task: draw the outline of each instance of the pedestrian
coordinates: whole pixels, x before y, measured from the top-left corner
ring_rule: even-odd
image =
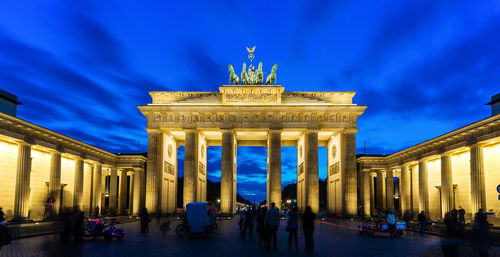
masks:
[[[0,207],[0,224],[3,225],[5,220],[4,214],[5,215],[2,209],[2,207]]]
[[[288,218],[286,230],[287,230],[289,234],[288,241],[288,246],[290,250],[292,246],[292,238],[294,239],[295,245],[296,250],[298,250],[298,223],[299,217],[298,208],[294,205],[293,209],[288,212]]]
[[[472,245],[475,250],[478,251],[480,257],[490,256],[488,252],[490,244],[489,225],[486,213],[484,213],[483,209],[479,209],[479,210],[475,215],[474,220],[474,224],[472,228]]]
[[[267,212],[267,207],[260,207],[259,210],[257,218],[257,231],[259,234],[259,248],[266,247],[267,249],[267,236],[268,234],[265,223],[265,219]]]
[[[141,229],[141,233],[148,233],[149,231],[149,223],[151,220],[148,212],[146,208],[143,208],[141,212],[139,213]]]
[[[444,220],[446,227],[446,239],[442,240],[441,244],[442,244],[443,255],[446,257],[458,257],[458,239],[459,235],[458,222],[457,218],[454,214],[453,211],[451,212],[447,212],[445,215]]]
[[[466,213],[464,209],[463,210],[462,206],[459,206],[458,213],[458,223],[464,225],[465,225],[465,213]]]
[[[84,212],[80,211],[76,211],[75,214],[75,218],[73,230],[73,235],[75,242],[81,242],[83,239],[84,220]]]
[[[314,241],[313,237],[314,229],[314,223],[316,218],[316,214],[312,212],[312,210],[311,206],[307,206],[305,212],[301,215],[302,223],[303,221],[302,228],[304,233],[305,243],[305,250],[308,251],[313,251],[314,249]]]
[[[391,209],[387,215],[387,220],[388,228],[390,236],[390,237],[394,237],[395,235],[396,224],[395,217],[393,210]]]
[[[277,250],[277,233],[280,223],[280,215],[278,207],[277,209],[275,202],[271,203],[271,207],[267,212],[265,219],[265,223],[267,227],[268,232],[267,245],[268,250],[272,249],[271,248],[271,241],[273,241],[274,250]]]
[[[245,222],[243,234],[243,239],[245,236],[248,230],[249,238],[252,239],[253,231],[253,225],[254,227],[256,213],[254,208],[252,205],[247,211],[245,215]]]
[[[239,234],[241,237],[243,233],[244,223],[244,212],[240,211],[239,214],[239,216],[240,218],[238,223],[239,227]]]
[[[427,219],[425,215],[425,212],[423,211],[421,211],[417,216],[420,226],[420,232],[421,234],[425,234],[426,225]]]

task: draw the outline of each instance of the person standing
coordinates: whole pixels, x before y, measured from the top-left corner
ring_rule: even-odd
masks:
[[[271,241],[273,241],[274,250],[277,250],[277,233],[280,223],[280,215],[279,210],[276,206],[274,202],[272,204],[271,202],[271,207],[267,212],[265,219],[265,223],[268,229],[267,247],[269,251],[271,248]]]
[[[141,233],[148,233],[149,231],[149,227],[150,217],[148,212],[146,208],[143,208],[139,215],[140,219],[141,229]]]
[[[302,215],[301,218],[303,222],[302,227],[304,233],[305,243],[305,250],[308,251],[313,251],[314,249],[314,241],[313,237],[314,229],[314,223],[316,218],[316,214],[312,212],[312,210],[311,206],[307,206],[305,211]]]
[[[421,234],[425,234],[426,224],[427,218],[426,220],[425,212],[423,211],[421,211],[418,215],[417,217],[420,224],[420,232]]]
[[[288,241],[288,246],[290,250],[292,246],[292,238],[294,239],[296,250],[298,250],[298,223],[299,217],[298,208],[295,206],[293,209],[288,212],[287,230],[289,234]]]
[[[266,247],[267,247],[266,242],[267,244],[267,237],[268,233],[266,228],[265,219],[267,212],[267,208],[265,207],[261,207],[260,209],[259,207],[259,212],[257,218],[257,231],[259,234],[259,248]],[[263,243],[264,245],[264,246],[262,245]]]
[[[464,209],[463,210],[462,206],[459,206],[458,215],[458,223],[464,225],[465,225],[465,213],[466,213]]]
[[[244,239],[246,235],[246,234],[248,230],[249,238],[252,239],[252,235],[255,217],[255,212],[253,207],[250,207],[245,213],[244,226],[242,234],[242,238]]]
[[[396,225],[395,216],[392,209],[391,209],[387,215],[387,220],[388,226],[390,237],[394,237],[395,235],[395,231]]]
[[[3,224],[5,220],[4,213],[2,209],[2,207],[0,207],[0,224]]]

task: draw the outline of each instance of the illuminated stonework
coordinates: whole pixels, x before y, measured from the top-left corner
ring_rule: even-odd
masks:
[[[0,113],[0,178],[0,187],[3,191],[0,195],[0,205],[3,209],[7,220],[41,220],[58,214],[60,210],[64,211],[76,209],[81,210],[87,215],[104,214],[128,214],[137,213],[144,205],[144,190],[145,186],[144,171],[146,158],[141,155],[119,155],[111,153],[12,116]],[[52,211],[45,212],[45,202],[52,197],[55,201]],[[120,187],[119,193],[108,189]],[[130,175],[130,183],[125,179]],[[127,186],[131,194],[126,194]],[[128,198],[129,205],[125,206]]]
[[[311,205],[314,211],[319,212],[318,157],[318,146],[328,147],[329,165],[337,164],[339,172],[328,177],[329,210],[354,215],[357,209],[355,153],[355,134],[357,130],[357,119],[367,107],[351,103],[355,92],[285,92],[284,87],[277,85],[224,85],[219,88],[219,92],[150,92],[152,103],[138,108],[147,118],[147,129],[150,134],[149,145],[153,152],[149,150],[147,188],[151,192],[146,201],[151,212],[163,208],[164,205],[172,206],[176,203],[158,201],[174,193],[156,184],[154,174],[163,169],[164,161],[169,155],[163,149],[162,145],[171,144],[174,149],[185,145],[183,205],[189,202],[206,200],[206,167],[207,163],[205,148],[211,146],[222,146],[221,185],[221,210],[226,215],[231,215],[235,212],[236,190],[236,146],[268,146],[268,171],[267,202],[281,203],[281,146],[296,146],[298,150],[298,205],[302,210],[307,205]],[[343,145],[336,154],[332,154],[333,145]],[[177,168],[175,153],[170,164]]]
[[[403,213],[408,212],[414,216],[420,211],[424,211],[431,219],[436,220],[442,219],[445,213],[455,208],[463,207],[467,214],[466,218],[470,221],[479,208],[496,214],[487,216],[490,223],[500,224],[500,203],[496,189],[500,181],[500,117],[500,113],[422,143],[387,156],[362,156],[357,159],[359,176],[363,178],[360,192],[363,196],[360,204],[364,209],[363,213],[368,216],[374,214],[374,209],[392,209],[396,208],[395,201],[399,202],[399,211]],[[399,178],[399,187],[394,187],[388,183],[377,183],[385,181],[391,181],[392,176]],[[377,181],[375,186],[374,177],[376,173]],[[376,188],[375,192],[369,188]]]

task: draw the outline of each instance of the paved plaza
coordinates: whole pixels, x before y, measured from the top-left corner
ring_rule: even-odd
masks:
[[[123,241],[106,242],[102,239],[86,239],[83,244],[63,246],[58,243],[58,236],[54,235],[28,238],[15,241],[3,248],[0,252],[0,256],[14,257],[19,256],[69,256],[73,257],[84,256],[224,256],[442,256],[439,237],[427,235],[423,237],[410,233],[401,238],[389,238],[386,233],[369,237],[359,235],[353,227],[326,222],[317,223],[317,230],[315,234],[315,253],[307,253],[303,251],[303,236],[299,234],[300,251],[288,250],[287,241],[287,234],[284,230],[285,224],[280,227],[279,234],[278,251],[269,251],[258,248],[258,238],[256,233],[253,239],[241,239],[238,235],[237,223],[234,219],[221,221],[219,233],[216,239],[209,239],[202,237],[197,237],[190,239],[177,237],[173,229],[163,237],[154,220],[150,225],[151,232],[147,234],[139,234],[139,223],[129,223],[121,225],[128,233]],[[460,247],[461,256],[478,256],[468,247]],[[498,247],[490,248],[490,256],[500,256],[500,251]],[[173,222],[174,229],[177,222]]]

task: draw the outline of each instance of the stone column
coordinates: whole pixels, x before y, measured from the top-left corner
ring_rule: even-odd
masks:
[[[375,198],[376,196],[375,191],[374,180],[375,174],[371,172],[370,171],[369,175],[370,197],[370,214],[373,215],[376,208],[375,203]]]
[[[418,169],[419,175],[418,173],[419,191],[419,211],[424,211],[428,216],[429,214],[429,206],[428,185],[428,180],[427,165],[427,161],[423,159],[420,159],[418,163]]]
[[[122,169],[121,171],[120,169],[120,175],[119,180],[120,178],[119,187],[119,203],[118,207],[120,216],[121,215],[127,215],[127,190],[128,186],[127,179],[127,171],[126,169]]]
[[[450,211],[453,207],[453,194],[452,175],[451,154],[446,153],[446,154],[441,155],[441,202],[442,218],[444,218],[445,214]]]
[[[118,185],[117,176],[118,176],[116,167],[112,167],[110,171],[110,175],[109,194],[109,209],[110,215],[115,216],[117,215],[117,203]]]
[[[267,162],[268,164],[268,182],[268,189],[267,200],[268,206],[274,202],[277,208],[281,209],[281,130],[270,130],[268,133],[268,140],[267,144],[268,158]]]
[[[73,202],[73,207],[76,211],[77,210],[83,211],[83,205],[84,175],[84,162],[82,158],[78,157],[77,157],[75,161],[75,174],[74,181]]]
[[[197,188],[196,186],[198,178],[198,133],[192,130],[185,130],[185,146],[184,169],[184,174],[183,197],[183,206],[185,207],[187,203],[194,202],[196,201]]]
[[[394,169],[390,168],[387,170],[386,177],[386,208],[389,210],[394,210],[394,185],[393,174],[393,170]]]
[[[235,136],[233,131],[227,130],[222,130],[222,144],[221,167],[221,211],[223,215],[228,216],[232,216],[235,211],[233,207],[235,203],[236,199],[233,198],[235,189],[233,181],[235,178],[234,166],[236,154],[235,143]]]
[[[53,197],[55,200],[53,208],[53,212],[52,215],[59,215],[59,210],[61,206],[60,200],[61,184],[61,152],[55,151],[51,153],[50,169],[49,176],[49,197]]]
[[[381,210],[385,210],[386,208],[386,201],[385,192],[386,194],[385,185],[385,171],[378,170],[377,173],[377,180],[376,178],[377,188],[376,192],[377,196],[377,209]]]
[[[144,202],[142,199],[143,199],[142,194],[142,184],[144,173],[142,169],[137,168],[135,169],[134,180],[133,203],[132,214],[136,214],[140,211],[142,210]]]
[[[134,192],[135,188],[134,185],[135,177],[135,172],[133,173],[131,173],[130,178],[129,192],[128,196],[129,202],[128,207],[130,214],[133,214],[133,210]]]
[[[14,220],[22,220],[28,218],[30,187],[31,158],[31,145],[27,143],[23,142],[19,144],[18,149],[17,165],[16,178],[15,195],[14,204]]]
[[[483,148],[479,145],[471,145],[470,148],[470,168],[471,190],[471,208],[470,212],[474,215],[479,209],[483,209],[486,211],[485,185],[484,166]]]
[[[303,154],[305,154],[305,161],[304,159],[305,167],[305,183],[306,206],[311,206],[313,213],[319,213],[319,181],[318,158],[318,131],[306,131],[305,135],[306,139],[307,151]]]
[[[101,192],[102,184],[102,165],[99,163],[95,164],[94,165],[94,171],[93,178],[94,176],[93,189],[93,195],[94,199],[93,203],[94,207],[93,210],[94,214],[99,215],[101,212],[101,200],[102,190]]]
[[[150,214],[160,212],[161,195],[162,173],[161,166],[162,168],[162,160],[161,156],[163,152],[163,140],[162,133],[158,130],[148,130],[149,134],[148,141],[148,153],[146,187],[146,208]]]
[[[358,186],[357,181],[356,151],[356,145],[355,136],[356,130],[348,130],[343,133],[345,137],[345,156],[346,154],[345,162],[345,166],[346,170],[345,175],[346,180],[344,194],[344,199],[345,204],[344,209],[346,214],[350,216],[354,216],[358,214],[358,205],[357,190]]]
[[[410,212],[411,210],[411,187],[410,183],[411,179],[411,176],[408,164],[403,164],[401,168],[401,179],[400,183],[401,203],[401,213],[403,216],[406,211]]]
[[[362,171],[361,172],[362,180],[363,208],[363,214],[366,218],[371,216],[371,198],[370,200],[371,195],[370,182],[371,177],[369,171],[365,170],[364,170]]]

